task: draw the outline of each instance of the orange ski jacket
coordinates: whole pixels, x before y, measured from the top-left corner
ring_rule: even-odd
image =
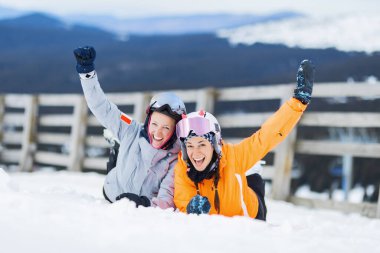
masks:
[[[255,218],[258,212],[258,200],[256,195],[252,189],[248,187],[245,173],[256,163],[278,144],[285,139],[297,123],[307,106],[293,97],[284,104],[263,124],[259,130],[249,137],[237,144],[223,143],[222,150],[222,156],[219,163],[220,175],[220,179],[218,185],[218,192],[220,200],[220,214],[227,216],[248,216]],[[182,212],[186,212],[186,208],[191,199],[197,194],[195,185],[187,175],[187,168],[186,163],[182,159],[182,155],[180,152],[178,162],[175,168],[175,173],[174,202],[177,208]],[[211,205],[210,214],[217,214],[214,204],[214,191],[213,178],[204,180],[198,184],[200,195],[207,197]]]

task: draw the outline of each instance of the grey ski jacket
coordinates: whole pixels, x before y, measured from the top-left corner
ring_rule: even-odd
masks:
[[[108,100],[100,86],[96,73],[91,77],[87,79],[84,75],[80,75],[81,83],[88,106],[97,119],[103,126],[111,131],[120,141],[120,147],[116,167],[107,174],[104,185],[104,190],[106,195],[112,202],[116,201],[116,197],[123,193],[128,192],[148,197],[151,201],[151,205],[163,208],[174,207],[173,197],[174,193],[174,167],[177,161],[177,155],[180,149],[178,141],[174,144],[173,148],[169,150],[155,149],[150,144],[142,135],[143,125],[121,112],[116,105]]]

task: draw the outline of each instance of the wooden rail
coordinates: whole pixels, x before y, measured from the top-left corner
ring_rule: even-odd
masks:
[[[83,96],[75,94],[55,95],[48,94],[30,95],[7,94],[0,96],[0,126],[2,130],[0,134],[0,164],[14,164],[21,171],[33,171],[36,166],[52,166],[60,167],[75,171],[88,170],[104,171],[106,167],[108,143],[102,138],[102,129],[95,117],[90,114]],[[320,206],[341,209],[344,204],[321,203],[321,201],[301,199],[290,195],[290,184],[292,176],[293,158],[297,154],[340,156],[348,158],[347,170],[351,170],[353,157],[375,158],[380,159],[380,141],[370,143],[349,141],[345,142],[333,140],[317,140],[297,139],[297,128],[273,151],[274,157],[273,163],[265,166],[264,177],[272,180],[272,190],[271,195],[274,199],[291,201],[295,203],[310,206]],[[193,104],[196,110],[202,108],[213,113],[216,103],[225,102],[243,103],[249,101],[261,101],[266,100],[277,101],[278,106],[290,98],[294,84],[272,86],[239,87],[215,89],[211,88],[196,90],[174,90],[188,105]],[[374,112],[364,112],[306,111],[298,126],[315,127],[380,128],[380,109]],[[340,83],[315,84],[313,98],[334,98],[338,93],[340,98],[355,97],[369,99],[375,99],[380,98],[380,84],[357,83],[353,84]],[[216,115],[223,129],[257,128],[274,112],[249,112],[243,111],[239,113],[220,112]],[[108,98],[120,107],[128,107],[132,108],[127,114],[140,121],[144,122],[146,105],[155,92],[107,94]],[[356,212],[360,212],[372,217],[380,217],[380,206],[347,204],[345,208]],[[241,137],[228,136],[225,141],[234,142],[240,141]]]

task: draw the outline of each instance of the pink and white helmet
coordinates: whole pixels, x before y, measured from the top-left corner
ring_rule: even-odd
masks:
[[[197,137],[209,133],[213,133],[213,139],[212,141],[215,152],[216,152],[220,158],[222,154],[222,142],[221,129],[219,124],[217,120],[211,113],[201,110],[196,112],[193,112],[183,117],[183,119],[178,122],[176,126],[176,130],[177,138],[180,139],[183,158],[186,160],[188,159],[185,144],[184,146],[184,141],[191,133],[195,133]]]

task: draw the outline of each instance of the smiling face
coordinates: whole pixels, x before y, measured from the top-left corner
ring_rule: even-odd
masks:
[[[159,149],[160,148],[169,140],[174,133],[175,129],[175,120],[172,118],[166,115],[159,112],[153,112],[150,119],[149,128],[149,136],[151,141],[151,145],[155,148]]]
[[[189,139],[186,143],[186,146],[187,154],[191,162],[194,166],[195,169],[200,172],[205,170],[207,166],[208,166],[212,159],[214,149],[213,148],[210,142],[203,138],[204,137],[200,137],[196,136],[198,137],[193,137]]]

